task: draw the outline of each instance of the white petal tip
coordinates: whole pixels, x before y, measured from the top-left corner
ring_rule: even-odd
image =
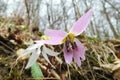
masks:
[[[68,64],[72,63],[70,61],[66,60],[66,63]]]
[[[25,69],[27,69],[31,67],[32,66],[26,66]]]

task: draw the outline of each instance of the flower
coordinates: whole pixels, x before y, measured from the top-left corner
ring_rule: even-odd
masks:
[[[74,23],[72,28],[71,29],[68,33],[64,31],[60,30],[54,30],[48,29],[44,31],[44,34],[52,39],[49,39],[51,40],[46,41],[46,44],[56,45],[60,44],[64,44],[63,53],[64,51],[64,56],[66,63],[67,63],[69,64],[72,60],[73,57],[75,63],[79,66],[81,65],[81,63],[80,59],[86,60],[85,59],[85,54],[84,56],[85,52],[85,49],[81,42],[75,37],[79,35],[87,28],[87,27],[89,23],[92,16],[92,11],[91,9],[79,19]]]
[[[31,67],[38,58],[40,54],[41,53],[46,60],[46,61],[52,65],[49,60],[47,54],[51,56],[55,56],[59,54],[60,53],[55,52],[50,49],[46,47],[45,48],[45,44],[44,46],[46,40],[38,40],[40,41],[35,41],[36,43],[37,44],[33,44],[26,49],[18,58],[17,60],[20,58],[29,54],[32,53],[32,55],[31,55],[29,60],[25,68],[27,69],[27,68]]]

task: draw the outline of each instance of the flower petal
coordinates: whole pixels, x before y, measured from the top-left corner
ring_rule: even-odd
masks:
[[[47,39],[46,44],[55,45],[62,44],[62,40],[66,37],[67,33],[65,31],[59,30],[54,30],[48,29],[44,31],[44,34],[50,38],[50,40],[48,40]]]
[[[67,33],[66,32],[61,30],[56,30],[48,29],[44,31],[44,34],[49,37],[50,37],[50,40],[45,40],[45,44],[54,45],[62,44],[62,40],[66,37]]]
[[[35,44],[44,44],[44,40],[37,40],[33,42],[37,43]]]
[[[80,57],[76,56],[77,57],[73,56],[75,64],[76,63],[80,68],[81,64]]]
[[[91,9],[79,19],[76,21],[70,31],[70,33],[74,33],[76,36],[82,33],[87,27],[89,23],[92,16],[92,9]]]
[[[52,50],[44,46],[43,46],[45,53],[46,53],[51,56],[56,56],[60,53],[55,52]]]
[[[64,56],[65,62],[69,64],[72,60],[73,55],[73,51],[69,51],[68,53],[66,46],[64,44]]]
[[[50,61],[49,60],[47,53],[46,55],[45,47],[43,47],[43,49],[42,54],[46,61],[52,65]]]
[[[34,63],[38,58],[41,52],[39,47],[38,49],[33,52],[32,55],[31,55],[26,67],[24,68],[26,69],[32,66]]]
[[[59,38],[53,38],[49,40],[45,40],[44,43],[46,44],[53,45],[57,45],[62,44],[62,39],[58,37]]]
[[[42,54],[46,61],[51,64],[47,55],[43,50],[42,53]]]
[[[40,45],[38,44],[33,44],[27,48],[26,51],[32,50],[38,47]]]
[[[33,50],[34,50],[39,47],[41,47],[44,43],[44,41],[42,40],[40,40],[35,43],[37,44],[33,44],[26,49],[17,59],[17,60],[22,57],[27,55],[33,52]]]
[[[74,62],[80,67],[81,66],[81,62],[80,58],[83,58],[81,59],[85,60],[85,54],[84,56],[85,52],[85,49],[81,42],[77,39],[75,39],[76,45],[77,45],[77,49],[74,49],[73,53],[74,51],[73,55],[74,59]]]
[[[59,38],[57,37],[61,38],[64,38],[65,37],[67,33],[66,32],[61,30],[56,30],[48,29],[44,31],[44,34],[49,37],[52,38]]]
[[[81,42],[77,39],[75,37],[75,41],[77,46],[77,51],[75,48],[73,56],[76,57],[81,57],[84,61],[85,59],[85,49]]]
[[[27,48],[17,59],[16,61],[22,57],[27,55],[33,52],[39,45],[37,44],[33,44]]]

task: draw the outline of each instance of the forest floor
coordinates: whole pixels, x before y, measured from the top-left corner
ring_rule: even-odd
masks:
[[[39,65],[42,70],[44,76],[43,80],[86,80],[120,80],[120,41],[119,39],[109,40],[102,41],[96,38],[91,37],[87,37],[82,35],[77,37],[79,38],[79,40],[83,43],[86,49],[86,60],[84,61],[82,61],[82,63],[81,67],[77,67],[74,62],[73,62],[69,65],[66,64],[63,57],[63,53],[62,53],[56,57],[49,57],[51,62],[55,67],[56,68],[52,68],[41,56],[37,61]],[[34,34],[32,35],[26,30],[21,29],[17,28],[7,27],[1,27],[0,30],[0,80],[35,80],[31,75],[31,69],[25,69],[26,64],[28,60],[28,57],[24,57],[26,58],[19,60],[16,64],[16,61],[17,57],[21,54],[24,49],[28,47],[28,45],[32,43],[35,39],[36,40],[40,39],[40,35],[39,32],[35,32],[31,34]],[[59,47],[60,49],[62,45],[60,46],[54,46],[59,52]]]

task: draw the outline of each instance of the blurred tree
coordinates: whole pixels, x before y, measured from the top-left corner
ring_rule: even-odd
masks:
[[[5,12],[7,8],[7,3],[6,3],[2,0],[0,0],[0,16],[4,16],[3,15]]]
[[[31,0],[24,0],[25,5],[26,9],[26,15],[27,13],[26,20],[26,25],[29,29],[29,31],[32,31],[30,32],[37,30],[38,30],[38,29],[40,22],[40,8],[41,0],[33,0],[35,1]]]
[[[116,29],[115,28],[112,22],[111,21],[111,20],[108,13],[107,14],[107,10],[105,6],[105,2],[102,1],[103,5],[103,11],[108,22],[111,29],[113,33],[115,38],[118,38],[119,36]],[[107,33],[107,35],[108,35],[108,34]]]
[[[39,26],[40,31],[43,32],[43,30],[47,28],[58,29],[66,30],[66,31],[70,29],[75,21],[81,17],[88,9],[92,8],[93,10],[93,16],[89,25],[89,26],[85,32],[88,36],[96,36],[102,39],[104,39],[107,37],[118,38],[120,35],[120,0],[23,0],[23,1],[25,5],[25,9],[21,8],[24,10],[22,11],[26,11],[24,15],[26,19],[24,20],[26,21],[25,23],[28,27],[31,32],[39,29],[38,28]],[[2,2],[4,3],[3,0],[0,0],[0,4],[1,7]],[[20,15],[21,13],[17,11]],[[0,11],[2,8],[0,7]],[[17,8],[18,10],[18,7]]]

